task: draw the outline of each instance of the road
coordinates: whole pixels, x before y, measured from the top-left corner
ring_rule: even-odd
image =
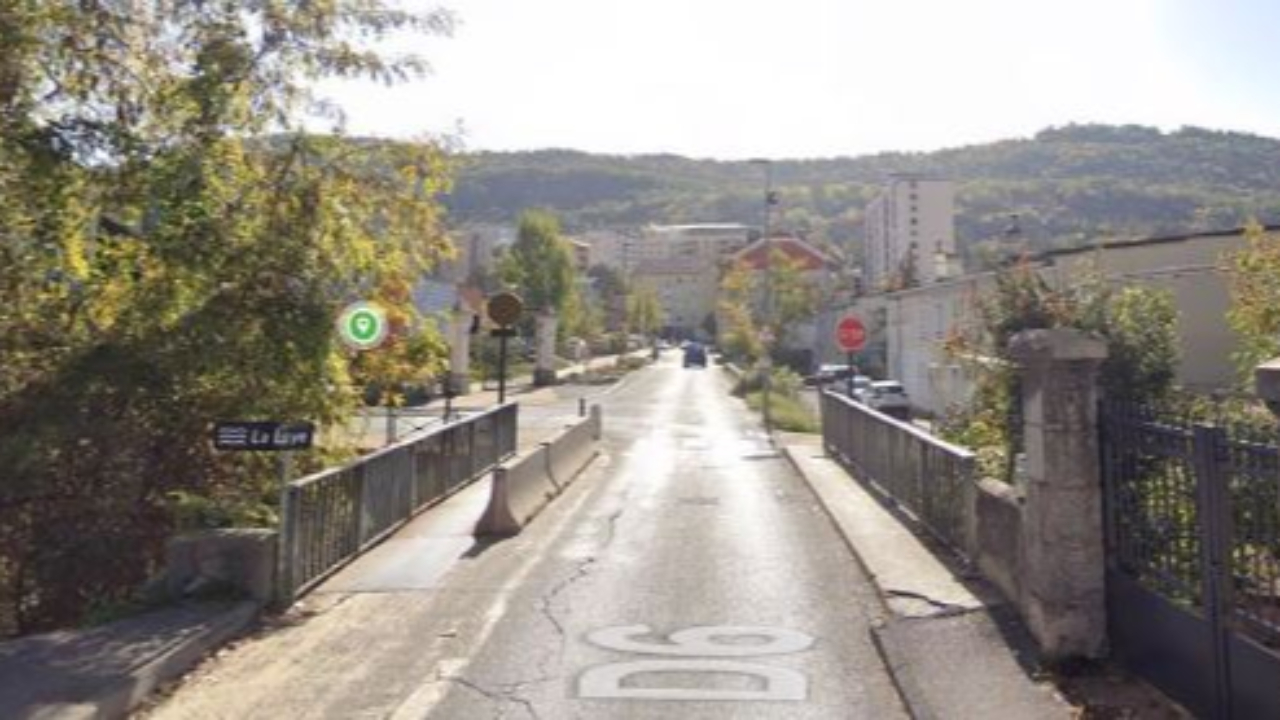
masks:
[[[902,718],[898,696],[869,636],[878,608],[874,591],[805,483],[773,448],[740,402],[727,395],[728,382],[720,369],[681,369],[671,353],[661,365],[637,373],[605,397],[606,451],[570,489],[517,538],[480,544],[462,536],[476,506],[460,503],[456,528],[447,568],[423,571],[440,553],[425,552],[413,568],[384,562],[379,573],[342,573],[308,600],[303,612],[224,653],[146,715],[157,718],[535,718]]]

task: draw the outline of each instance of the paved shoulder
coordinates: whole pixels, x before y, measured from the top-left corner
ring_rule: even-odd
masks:
[[[1029,673],[1034,660],[1030,641],[1011,612],[994,594],[970,588],[839,465],[825,456],[815,437],[787,437],[784,450],[817,495],[846,542],[867,569],[890,612],[890,620],[873,630],[878,646],[914,717],[920,720],[931,718],[1039,719],[1073,717],[1072,709],[1048,684],[1037,682]]]

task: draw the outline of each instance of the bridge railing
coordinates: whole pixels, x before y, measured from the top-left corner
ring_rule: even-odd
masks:
[[[975,454],[965,448],[946,443],[910,423],[893,418],[839,394],[824,392],[821,401],[823,439],[826,451],[852,469],[859,479],[870,482],[876,489],[913,515],[933,533],[957,550],[964,552],[969,548],[967,525],[975,468]]]
[[[449,495],[517,451],[517,404],[509,403],[465,419],[411,436],[341,467],[329,469],[288,483],[283,498],[279,572],[280,601],[285,605],[314,587],[350,560],[385,537],[425,507]]]

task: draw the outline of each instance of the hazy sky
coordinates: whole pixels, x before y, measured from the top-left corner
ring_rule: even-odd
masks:
[[[668,152],[697,157],[827,157],[896,150],[928,150],[1032,134],[1047,126],[1078,122],[1137,123],[1171,129],[1187,124],[1280,136],[1280,53],[1273,36],[1280,23],[1280,0],[441,0],[461,21],[453,38],[418,39],[410,46],[431,61],[435,74],[420,82],[394,88],[329,84],[325,90],[346,108],[352,133],[404,137],[462,129],[466,148],[496,150],[560,147],[623,154]]]

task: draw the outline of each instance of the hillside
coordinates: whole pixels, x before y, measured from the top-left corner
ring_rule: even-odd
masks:
[[[1023,240],[1035,249],[1079,245],[1099,237],[1147,236],[1237,225],[1250,217],[1280,222],[1280,140],[1239,133],[1190,128],[1167,133],[1141,126],[1074,125],[1042,131],[1030,140],[1011,140],[926,153],[889,153],[853,158],[773,162],[774,184],[781,192],[780,225],[855,252],[861,237],[861,212],[882,178],[894,172],[914,172],[941,176],[957,181],[957,234],[964,251],[972,257],[995,248],[1012,212],[1019,214]],[[729,221],[760,222],[763,170],[748,163],[689,159],[668,155],[619,157],[560,150],[513,153],[480,153],[465,155],[449,205],[455,221],[509,221],[524,207],[539,206],[556,210],[571,231],[661,223]]]

